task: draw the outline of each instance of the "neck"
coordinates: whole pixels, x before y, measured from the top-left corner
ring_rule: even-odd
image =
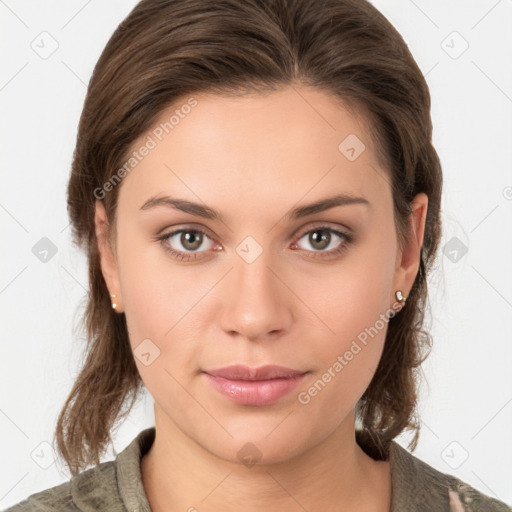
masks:
[[[141,462],[143,484],[153,512],[161,512],[170,510],[233,511],[243,509],[248,512],[265,509],[269,511],[321,510],[325,512],[343,509],[386,512],[390,510],[391,494],[391,478],[388,461],[373,461],[356,443],[353,413],[327,438],[320,443],[285,461],[265,464],[244,464],[237,460],[236,449],[232,460],[223,459],[207,450],[192,439],[155,406],[155,441]]]

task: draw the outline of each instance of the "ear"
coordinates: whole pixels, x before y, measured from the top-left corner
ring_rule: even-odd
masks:
[[[392,302],[396,301],[394,294],[396,290],[401,290],[405,296],[408,296],[413,285],[420,266],[421,249],[423,245],[425,228],[426,216],[428,208],[428,197],[424,192],[416,195],[411,203],[412,212],[409,216],[408,221],[408,230],[407,239],[404,248],[398,252],[396,264],[395,278]]]
[[[112,246],[110,238],[110,228],[104,205],[100,200],[96,200],[95,207],[95,229],[100,259],[101,271],[110,294],[117,296],[114,298],[111,297],[112,303],[116,304],[115,312],[122,313],[123,311],[122,298],[120,289],[116,257],[114,248]]]

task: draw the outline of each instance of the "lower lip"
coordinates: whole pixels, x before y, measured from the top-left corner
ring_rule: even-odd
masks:
[[[233,401],[240,404],[258,406],[272,404],[293,390],[304,378],[306,374],[288,378],[280,378],[268,380],[254,381],[232,380],[215,376],[205,373],[209,381],[215,389]]]

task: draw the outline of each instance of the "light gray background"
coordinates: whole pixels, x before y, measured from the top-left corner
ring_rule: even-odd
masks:
[[[434,349],[424,368],[428,384],[421,388],[422,435],[415,455],[441,471],[453,474],[486,493],[512,504],[512,257],[512,152],[512,0],[459,1],[377,0],[373,2],[402,33],[430,85],[433,103],[434,141],[443,165],[445,181],[443,203],[444,236],[437,270],[430,280]],[[76,375],[83,342],[73,331],[87,287],[86,259],[72,247],[66,209],[65,192],[80,113],[92,68],[111,34],[136,1],[60,0],[46,1],[0,0],[1,30],[0,120],[2,131],[0,209],[1,237],[0,305],[2,318],[0,372],[2,391],[0,407],[1,447],[0,508],[5,508],[36,492],[58,484],[70,478],[60,463],[53,463],[52,438],[56,419]],[[151,398],[146,395],[115,435],[115,450],[121,451],[141,429],[153,424]],[[46,263],[31,250],[45,236],[56,246],[57,254],[48,253]],[[405,446],[408,438],[402,436],[398,441]],[[112,451],[103,460],[114,457]]]

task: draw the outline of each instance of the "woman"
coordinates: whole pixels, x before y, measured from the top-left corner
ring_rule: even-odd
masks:
[[[96,65],[81,118],[68,193],[68,207],[76,239],[89,257],[90,294],[85,319],[88,332],[87,358],[58,420],[56,435],[59,450],[74,476],[69,482],[36,494],[9,510],[95,510],[122,511],[339,510],[390,512],[418,510],[487,511],[511,510],[504,504],[421,462],[393,441],[403,430],[413,431],[413,449],[420,431],[416,414],[416,372],[429,351],[430,336],[422,330],[428,276],[440,239],[441,164],[431,142],[430,96],[424,79],[400,35],[376,9],[362,0],[264,0],[195,1],[143,0],[119,26]],[[144,386],[154,398],[155,427],[142,432],[115,460],[99,464],[114,424],[128,412]]]

